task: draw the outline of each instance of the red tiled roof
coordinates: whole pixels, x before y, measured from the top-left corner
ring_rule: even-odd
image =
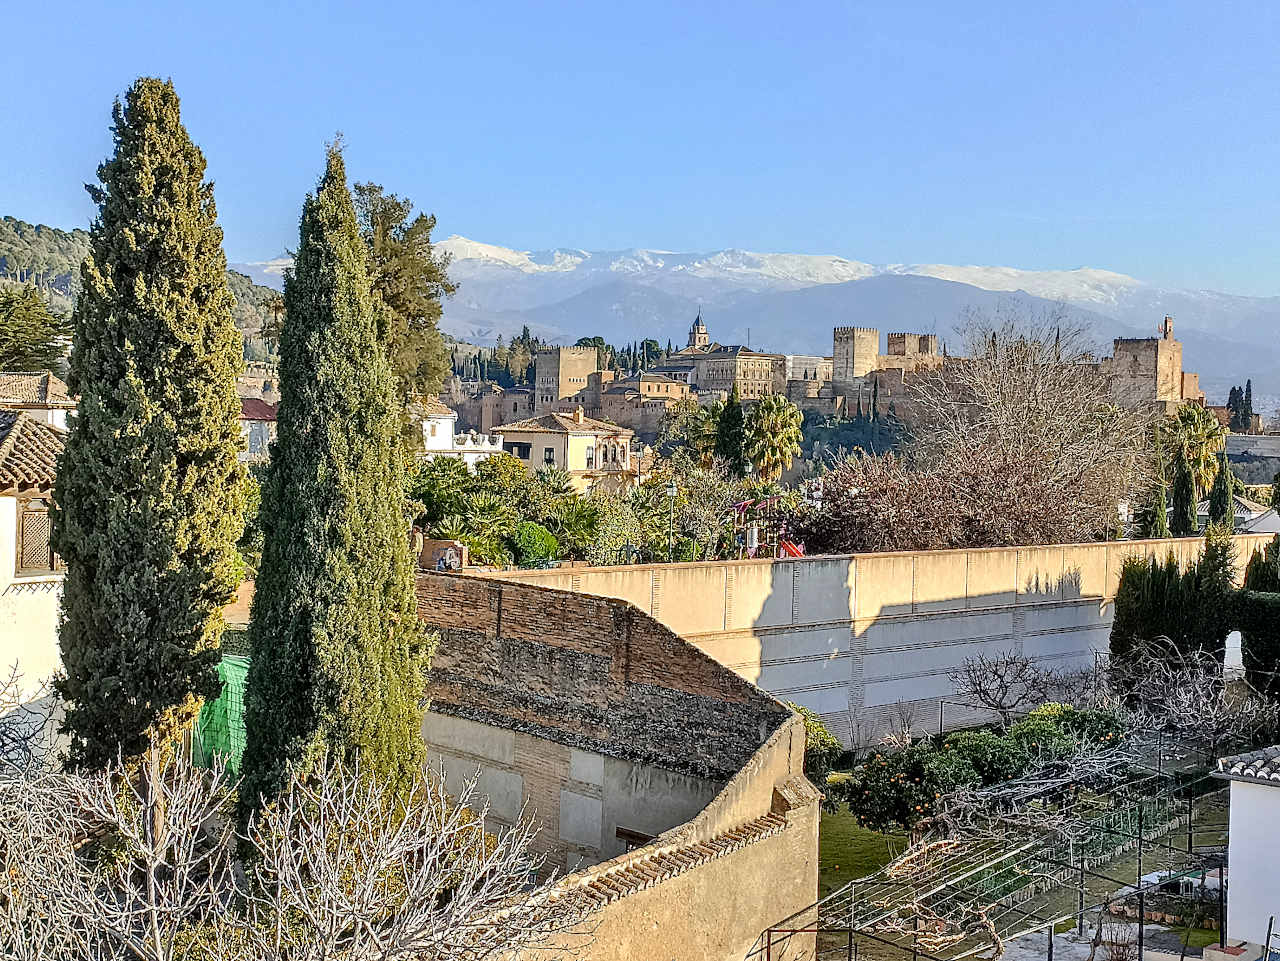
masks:
[[[437,397],[431,396],[424,399],[420,402],[423,417],[432,416],[443,416],[456,415],[455,411],[444,403]]]
[[[629,429],[585,416],[578,422],[575,414],[553,412],[493,428],[495,433],[519,432],[580,433],[602,434],[622,436],[631,436],[633,432]]]
[[[65,383],[48,371],[36,372],[0,372],[0,406],[12,405],[29,406],[74,407],[74,401],[70,398],[68,389]]]
[[[64,447],[64,434],[58,429],[45,424],[25,412],[0,409],[0,494],[13,494],[35,491],[49,492],[53,489],[57,460]]]
[[[242,397],[240,420],[274,422],[276,419],[277,405],[271,404],[258,398],[246,398]]]

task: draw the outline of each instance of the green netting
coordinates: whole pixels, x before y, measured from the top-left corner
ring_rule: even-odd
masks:
[[[224,756],[229,770],[238,775],[246,740],[244,717],[244,693],[249,660],[246,656],[224,655],[216,670],[223,685],[219,698],[204,704],[197,720],[193,754],[197,764],[208,766],[218,754]]]

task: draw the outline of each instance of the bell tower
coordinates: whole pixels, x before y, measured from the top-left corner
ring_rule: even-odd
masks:
[[[701,317],[700,307],[698,313],[690,329],[687,348],[706,348],[709,344],[709,336],[707,328]]]

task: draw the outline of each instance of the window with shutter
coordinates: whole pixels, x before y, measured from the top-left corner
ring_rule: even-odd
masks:
[[[19,576],[48,573],[62,569],[61,559],[52,551],[51,538],[51,521],[48,502],[39,498],[19,502],[19,516],[16,572]]]

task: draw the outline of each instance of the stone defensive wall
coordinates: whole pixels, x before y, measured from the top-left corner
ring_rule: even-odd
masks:
[[[819,793],[803,775],[804,728],[799,716],[626,600],[546,586],[422,571],[416,580],[419,618],[439,634],[428,690],[430,705],[422,727],[430,763],[444,769],[447,780],[474,777],[491,804],[487,822],[492,829],[526,816],[539,822],[538,850],[563,877],[559,884],[580,892],[595,908],[583,930],[565,935],[562,945],[593,961],[648,958],[739,961],[763,931],[816,900]]]
[[[1120,541],[1071,545],[828,556],[788,559],[493,572],[485,577],[629,601],[746,679],[780,699],[793,701],[817,712],[845,744],[872,742],[907,715],[917,729],[936,730],[941,712],[947,729],[980,720],[963,706],[945,703],[955,692],[948,675],[970,656],[1015,651],[1063,668],[1087,668],[1108,648],[1114,595],[1125,558],[1175,553],[1185,564],[1200,555],[1202,538]],[[1253,550],[1270,541],[1270,535],[1236,535],[1238,577]]]

